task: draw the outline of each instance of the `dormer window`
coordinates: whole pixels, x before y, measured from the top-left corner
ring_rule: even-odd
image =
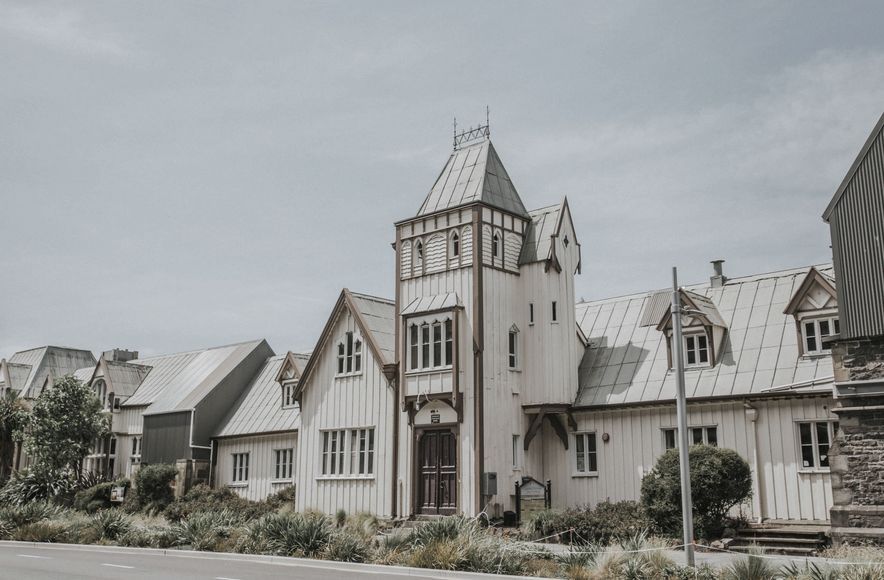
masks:
[[[688,367],[695,367],[708,366],[709,362],[709,356],[708,339],[705,334],[698,334],[694,335],[687,335],[684,337],[685,349],[685,365]]]
[[[496,259],[500,257],[500,238],[499,234],[495,233],[492,238],[492,257]]]
[[[297,406],[297,401],[295,397],[296,382],[285,382],[282,386],[282,409],[289,409]]]
[[[338,344],[337,363],[337,375],[357,374],[361,372],[361,367],[362,341],[354,336],[354,332],[347,332],[343,340]]]
[[[457,232],[454,232],[451,237],[451,257],[458,257],[460,253],[460,241],[459,236]]]
[[[808,319],[804,319],[801,324],[804,349],[804,353],[810,355],[828,353],[830,349],[824,348],[823,339],[830,336],[839,334],[840,328],[838,317],[825,317],[827,318]]]

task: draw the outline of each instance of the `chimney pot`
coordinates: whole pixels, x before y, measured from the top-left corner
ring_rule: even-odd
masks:
[[[716,288],[721,287],[727,281],[727,277],[723,273],[723,269],[722,264],[726,261],[723,259],[719,259],[711,261],[713,268],[714,274],[710,279],[711,287]]]

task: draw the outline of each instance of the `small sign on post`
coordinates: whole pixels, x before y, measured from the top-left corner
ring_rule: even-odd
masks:
[[[123,486],[115,486],[111,488],[110,501],[114,503],[121,503],[124,501],[126,488]]]

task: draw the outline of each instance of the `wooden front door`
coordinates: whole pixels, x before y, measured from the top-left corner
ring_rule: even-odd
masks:
[[[457,482],[456,435],[449,430],[423,431],[418,443],[418,494],[417,511],[422,514],[445,515],[455,514],[457,506]]]

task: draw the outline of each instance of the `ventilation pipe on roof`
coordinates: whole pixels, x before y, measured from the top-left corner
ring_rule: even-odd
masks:
[[[723,273],[723,269],[722,264],[726,261],[722,259],[712,260],[711,263],[713,265],[714,275],[710,279],[711,287],[716,288],[722,287],[727,280],[727,278]]]

